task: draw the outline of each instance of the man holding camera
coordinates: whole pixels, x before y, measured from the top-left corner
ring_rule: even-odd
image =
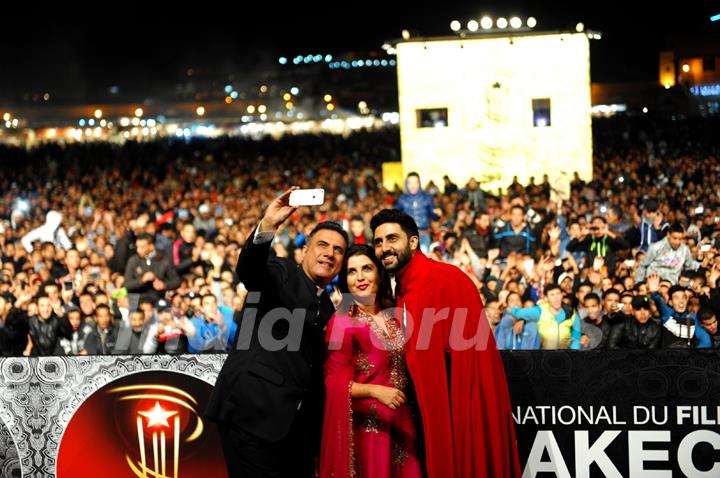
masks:
[[[630,245],[623,236],[609,229],[606,219],[600,216],[593,217],[593,219],[590,227],[582,230],[579,236],[572,239],[567,246],[567,250],[571,252],[583,252],[587,254],[590,263],[594,263],[595,258],[599,257],[603,258],[609,276],[614,276],[616,263],[617,251],[628,249]]]
[[[137,254],[131,257],[127,264],[125,271],[125,286],[129,293],[140,293],[142,298],[151,299],[154,303],[162,297],[166,291],[176,289],[180,284],[180,279],[170,260],[155,250],[153,235],[146,233],[141,233],[135,241]]]

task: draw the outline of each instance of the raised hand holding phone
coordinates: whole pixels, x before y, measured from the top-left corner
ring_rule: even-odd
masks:
[[[273,200],[267,208],[263,217],[258,227],[259,232],[273,232],[294,213],[297,208],[298,207],[290,205],[289,198],[292,192],[301,189],[296,186],[293,186],[282,194]]]

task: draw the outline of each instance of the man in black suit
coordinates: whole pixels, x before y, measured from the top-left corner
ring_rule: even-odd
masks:
[[[244,246],[237,265],[237,274],[248,291],[235,347],[227,359],[219,375],[205,414],[206,418],[217,421],[230,478],[290,477],[301,478],[313,476],[315,458],[319,455],[324,399],[323,365],[325,356],[324,329],[335,310],[324,287],[339,273],[348,242],[347,235],[337,223],[321,222],[308,237],[301,266],[286,258],[267,258],[275,231],[296,210],[288,204],[293,187],[271,203],[259,224]]]

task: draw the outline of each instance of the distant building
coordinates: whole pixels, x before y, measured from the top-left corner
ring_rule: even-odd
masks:
[[[713,41],[706,38],[683,38],[675,40],[674,50],[661,51],[660,60],[659,83],[665,88],[669,89],[677,85],[689,94],[695,107],[701,115],[720,115],[720,38]]]
[[[408,39],[397,44],[399,99],[403,172],[418,171],[424,183],[431,180],[440,185],[445,173],[461,185],[474,177],[486,188],[507,187],[516,175],[522,184],[533,176],[539,180],[548,173],[551,184],[559,191],[566,194],[575,171],[588,181],[592,176],[591,93],[589,39],[587,33],[567,32],[500,32],[462,37],[426,38]]]

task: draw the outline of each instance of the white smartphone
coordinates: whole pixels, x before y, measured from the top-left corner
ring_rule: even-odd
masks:
[[[299,189],[291,192],[289,199],[289,206],[315,206],[323,204],[324,200],[324,189]]]
[[[703,252],[708,252],[711,250],[712,246],[711,244],[703,244],[700,249],[702,253]]]

